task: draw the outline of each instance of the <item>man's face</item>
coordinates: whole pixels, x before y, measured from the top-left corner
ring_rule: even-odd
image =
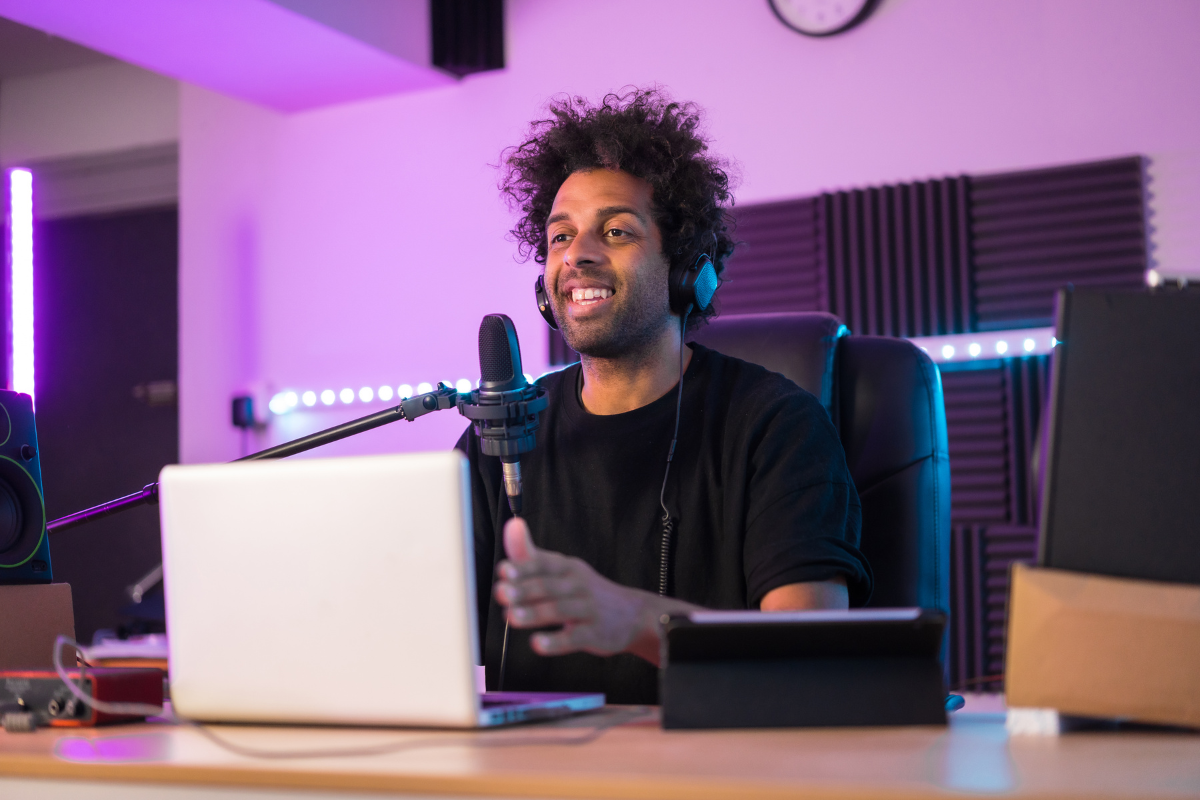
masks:
[[[657,339],[670,320],[668,280],[669,263],[662,252],[662,238],[652,215],[652,188],[647,182],[620,171],[599,169],[571,174],[558,190],[547,224],[548,245],[545,280],[559,326],[568,345],[579,353],[598,358],[612,358],[635,353]]]

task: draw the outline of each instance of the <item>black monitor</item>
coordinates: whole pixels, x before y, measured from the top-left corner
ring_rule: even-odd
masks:
[[[1124,293],[1066,290],[1058,293],[1057,328],[1050,397],[1046,482],[1041,514],[1039,564],[1052,568],[1168,582],[1200,584],[1200,291]]]

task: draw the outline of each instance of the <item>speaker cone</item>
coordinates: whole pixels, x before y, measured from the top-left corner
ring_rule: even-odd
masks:
[[[0,482],[0,553],[5,552],[15,545],[21,535],[22,523],[22,515],[19,502],[12,490],[5,482]]]
[[[42,497],[36,482],[26,469],[13,459],[0,456],[0,567],[16,567],[28,560],[37,549],[45,533],[45,513]]]

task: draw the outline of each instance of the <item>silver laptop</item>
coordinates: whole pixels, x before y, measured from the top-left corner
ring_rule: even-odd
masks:
[[[177,713],[188,718],[213,721],[457,727],[470,728],[559,716],[603,706],[602,694],[479,693],[474,668],[478,659],[469,469],[461,452],[436,453],[165,467],[159,478],[172,702]]]

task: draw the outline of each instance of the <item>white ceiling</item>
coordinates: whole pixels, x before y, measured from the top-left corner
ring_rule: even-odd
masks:
[[[4,18],[0,16],[0,80],[113,61],[110,57],[93,50]]]
[[[0,0],[0,15],[99,50],[150,71],[283,112],[288,112],[453,84],[456,78],[428,64],[428,9],[421,0],[101,0]]]

